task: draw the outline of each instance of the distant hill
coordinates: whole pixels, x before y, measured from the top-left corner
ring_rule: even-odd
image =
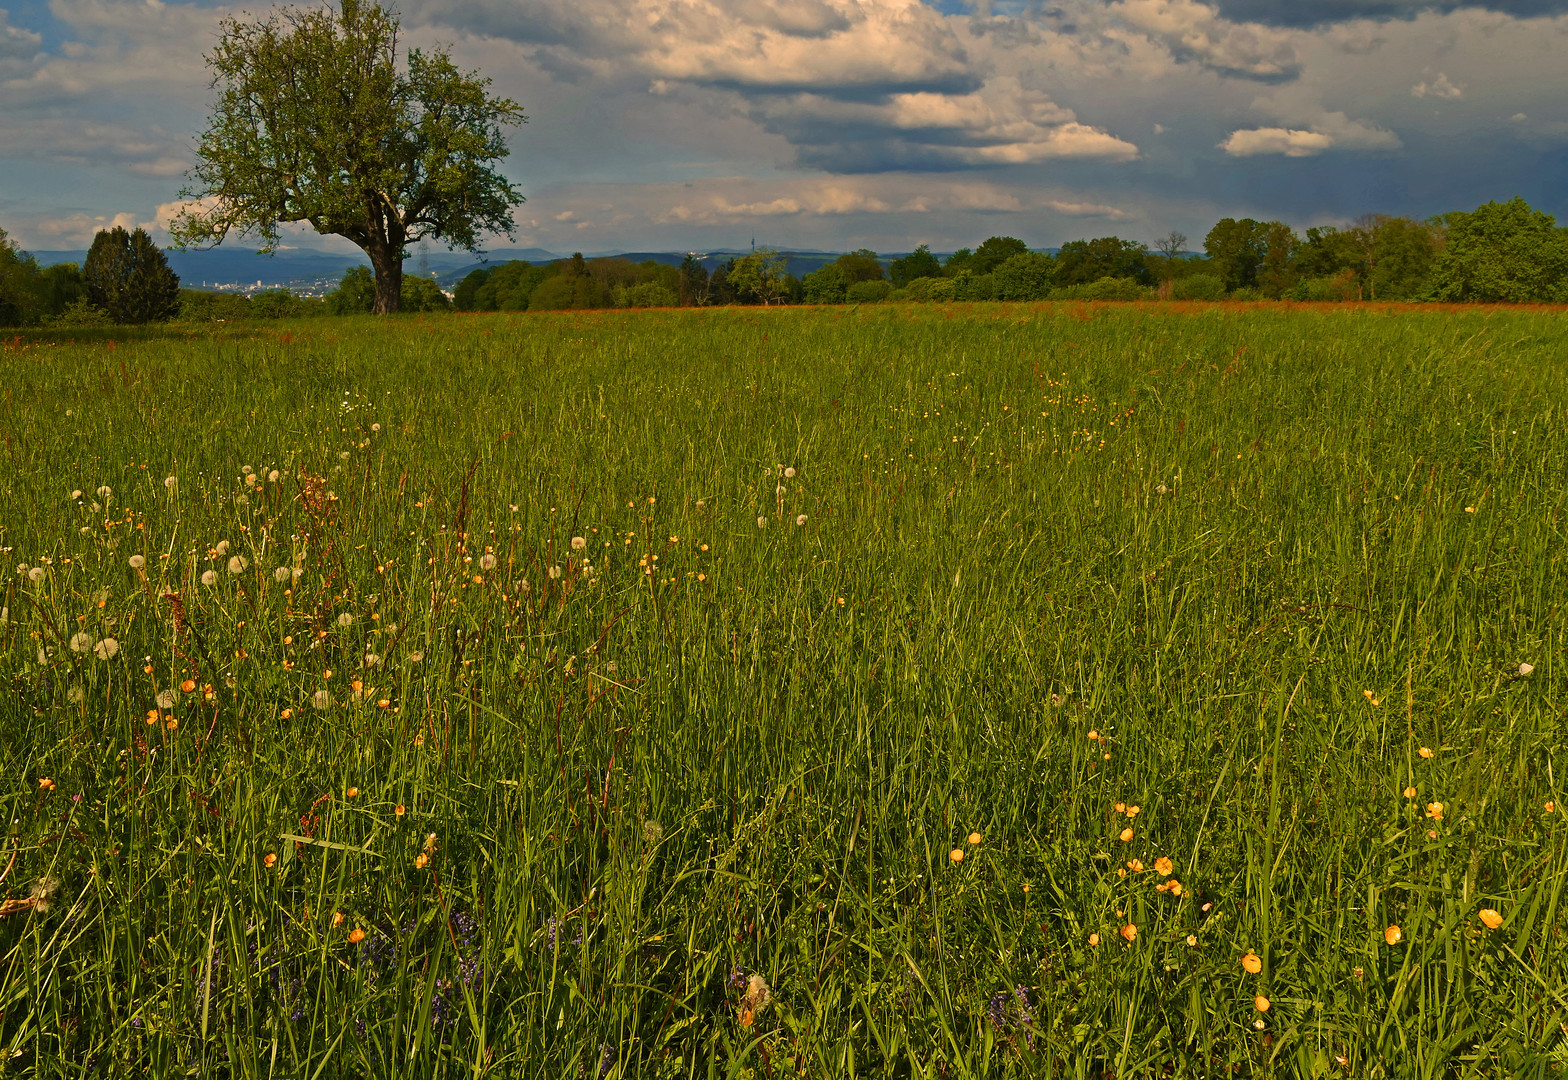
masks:
[[[268,257],[240,245],[203,251],[166,251],[171,268],[180,276],[182,286],[249,293],[283,287],[302,295],[321,295],[335,287],[349,268],[369,264],[363,255],[288,248]],[[443,288],[449,290],[476,268],[518,260],[538,263],[571,257],[539,248],[511,248],[490,252],[485,260],[463,252],[417,250],[405,263],[405,273],[431,273]],[[841,253],[807,249],[783,251],[787,272],[801,277],[835,260]],[[616,257],[635,262],[653,261],[667,265],[679,265],[688,255],[684,251],[593,252],[589,258]],[[744,257],[749,249],[721,249],[691,253],[710,271],[732,259]],[[44,250],[32,252],[41,265],[85,261],[86,250]],[[883,253],[878,258],[885,265],[905,253]]]

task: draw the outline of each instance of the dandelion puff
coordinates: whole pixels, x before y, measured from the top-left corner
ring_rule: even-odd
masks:
[[[286,582],[290,579],[291,573],[290,568],[286,566],[279,566],[274,571],[272,576],[274,581],[279,584]]]
[[[145,569],[146,561],[144,556],[137,554],[130,557],[128,561],[131,568],[138,570]]]
[[[340,452],[339,456],[341,460],[347,460],[350,456],[350,452],[345,450]]]
[[[112,489],[106,485],[96,489],[96,494],[98,498],[107,500],[112,494]]]
[[[336,623],[339,627],[346,628],[350,626],[354,621],[354,616],[348,612],[344,612],[337,615]]]
[[[167,489],[173,489],[177,483],[176,477],[171,475],[165,478],[164,485]]]
[[[364,667],[371,668],[379,666],[381,662],[381,657],[373,652],[366,652],[364,659]]]
[[[216,582],[217,578],[216,572],[212,570],[207,570],[202,574],[200,579],[202,584],[206,586],[211,586]]]
[[[796,474],[795,468],[791,467],[786,467],[783,474],[785,478],[792,479]]]
[[[156,703],[160,709],[168,710],[174,707],[176,696],[171,690],[165,690],[160,692],[156,696]]]
[[[58,891],[60,884],[59,879],[47,875],[38,879],[30,889],[28,899],[34,909],[41,914],[48,911],[50,903]]]
[[[34,583],[42,581],[46,575],[46,571],[40,567],[33,567],[28,572],[29,580]]]
[[[328,691],[324,690],[319,690],[314,693],[312,703],[315,708],[319,710],[326,710],[331,704],[331,697]]]
[[[549,569],[549,576],[552,580],[559,579],[562,575],[561,567],[557,566],[551,566]]]
[[[776,496],[782,496],[787,493],[787,489],[784,485],[780,484],[776,488]]]
[[[497,560],[493,554],[487,553],[480,557],[479,563],[481,570],[488,572],[494,569]]]
[[[71,500],[79,500],[82,496],[83,492],[79,489],[76,489],[71,492],[70,497]]]
[[[758,516],[756,523],[759,528],[765,528],[767,524],[767,520],[766,516]]]
[[[247,496],[240,494],[235,497],[234,501],[237,506],[245,507],[249,505],[249,500]]]
[[[1524,677],[1528,676],[1534,671],[1534,666],[1528,663],[1521,662],[1518,667],[1518,677]]]
[[[696,508],[699,512],[705,510],[706,505],[705,500],[699,499],[696,503]]]
[[[796,517],[795,524],[798,526],[804,526],[808,520],[808,516],[805,514],[801,514]]]
[[[227,539],[218,541],[214,549],[217,556],[221,557],[226,555],[230,548],[230,543]]]
[[[248,565],[248,561],[244,556],[234,555],[228,560],[227,567],[228,571],[233,575],[238,575],[244,572]]]
[[[1168,493],[1168,489],[1165,484],[1161,483],[1155,489],[1157,495],[1162,496],[1166,495]]]
[[[258,475],[250,474],[245,477],[245,482],[247,486],[252,487],[256,485],[259,479]]]
[[[381,429],[381,425],[378,423],[374,423],[370,426],[373,433],[378,433]]]
[[[113,637],[108,637],[99,641],[94,648],[95,655],[102,660],[112,659],[119,652],[119,643]]]
[[[581,536],[572,537],[570,542],[571,548],[575,551],[580,551],[586,548],[587,542],[585,538]]]
[[[278,480],[280,475],[278,470],[274,469],[269,472],[267,478],[269,483],[276,483]]]
[[[651,847],[661,842],[664,832],[662,825],[656,820],[649,819],[642,822],[642,837],[645,844]]]
[[[247,475],[248,475],[254,472],[253,468],[247,464],[241,466],[241,473]]]
[[[0,607],[0,624],[5,624],[9,622],[9,611],[8,607]]]
[[[409,654],[409,661],[413,663],[418,663],[422,661],[424,657],[423,651],[415,651]]]

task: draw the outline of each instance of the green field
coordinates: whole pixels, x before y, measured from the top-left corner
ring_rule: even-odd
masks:
[[[1561,312],[1162,305],[892,307],[368,319],[23,337],[4,344],[0,747],[8,869],[0,902],[0,1074],[40,1075],[663,1077],[1560,1076],[1568,1069],[1568,779],[1563,694],[1568,326]]]

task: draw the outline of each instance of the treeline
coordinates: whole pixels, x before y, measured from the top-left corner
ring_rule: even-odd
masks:
[[[374,279],[368,267],[360,266],[349,269],[337,289],[323,298],[304,297],[282,288],[245,294],[180,288],[180,279],[143,228],[129,232],[118,227],[98,232],[83,264],[68,262],[42,267],[0,230],[0,326],[84,327],[137,324],[172,320],[210,322],[307,317],[317,315],[371,313],[374,300]],[[402,281],[402,312],[449,310],[451,301],[432,278],[406,274]]]
[[[430,277],[403,276],[401,311],[520,311],[796,303],[831,304],[897,301],[1232,299],[1315,301],[1377,300],[1510,303],[1568,303],[1568,230],[1518,198],[1423,220],[1371,214],[1343,227],[1317,227],[1300,234],[1283,222],[1227,218],[1215,224],[1194,253],[1181,233],[1171,233],[1152,247],[1113,236],[1069,242],[1053,253],[1032,250],[1020,239],[998,236],[939,260],[926,246],[887,262],[868,249],[851,252],[801,277],[788,273],[785,255],[763,248],[709,269],[691,255],[679,265],[577,256],[542,264],[514,261],[471,271],[448,297]],[[336,290],[322,298],[303,298],[281,288],[247,296],[185,289],[145,230],[116,228],[98,233],[85,262],[41,267],[0,230],[0,326],[76,326],[168,320],[211,321],[369,313],[374,303],[374,277],[364,265],[349,269]]]

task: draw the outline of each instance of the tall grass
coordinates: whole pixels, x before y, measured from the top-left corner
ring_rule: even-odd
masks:
[[[23,338],[5,346],[0,745],[10,912],[0,923],[0,1071],[38,1075],[787,1077],[1560,1075],[1568,1065],[1563,710],[1564,323],[1551,313],[979,306],[973,308],[471,317]]]

